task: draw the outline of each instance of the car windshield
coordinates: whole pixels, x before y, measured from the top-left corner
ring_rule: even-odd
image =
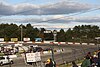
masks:
[[[0,57],[0,60],[5,59],[4,57]]]

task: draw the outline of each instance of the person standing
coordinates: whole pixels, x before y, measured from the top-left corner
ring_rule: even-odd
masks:
[[[100,67],[100,48],[98,51],[98,63],[97,67]]]
[[[90,57],[88,56],[87,55],[81,65],[81,67],[90,67],[91,65],[90,61]]]
[[[51,58],[47,60],[45,67],[53,67],[53,63]]]
[[[77,65],[73,60],[72,63],[72,67],[79,67]]]

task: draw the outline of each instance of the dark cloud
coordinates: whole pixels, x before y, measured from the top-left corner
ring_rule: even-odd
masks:
[[[21,4],[13,5],[9,5],[1,2],[0,5],[0,15],[50,15],[63,14],[67,14],[74,13],[82,11],[88,10],[92,8],[91,5],[87,4],[83,4],[72,2],[60,2],[55,4],[37,5],[25,3]]]
[[[81,17],[83,18],[78,18],[72,21],[78,22],[91,23],[93,23],[100,22],[100,17]]]
[[[11,14],[15,13],[13,6],[7,5],[1,2],[0,5],[0,15],[13,15]]]
[[[67,14],[79,12],[84,11],[91,9],[91,7],[87,4],[83,4],[71,2],[61,2],[59,3],[54,4],[45,6],[42,7],[43,14],[54,14],[52,15],[57,14]]]

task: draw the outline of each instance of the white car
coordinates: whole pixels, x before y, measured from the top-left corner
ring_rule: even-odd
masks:
[[[11,59],[7,56],[0,56],[0,64],[1,66],[5,64],[10,64],[8,63],[13,64],[13,60]]]

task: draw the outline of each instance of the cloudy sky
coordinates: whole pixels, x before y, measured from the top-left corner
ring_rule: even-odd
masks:
[[[29,23],[35,27],[41,28],[54,29],[62,29],[60,28],[64,29],[73,28],[74,26],[81,25],[96,25],[100,26],[100,0],[0,0],[0,23],[7,23],[11,24],[9,23],[19,24],[17,25],[23,24],[25,25]]]

